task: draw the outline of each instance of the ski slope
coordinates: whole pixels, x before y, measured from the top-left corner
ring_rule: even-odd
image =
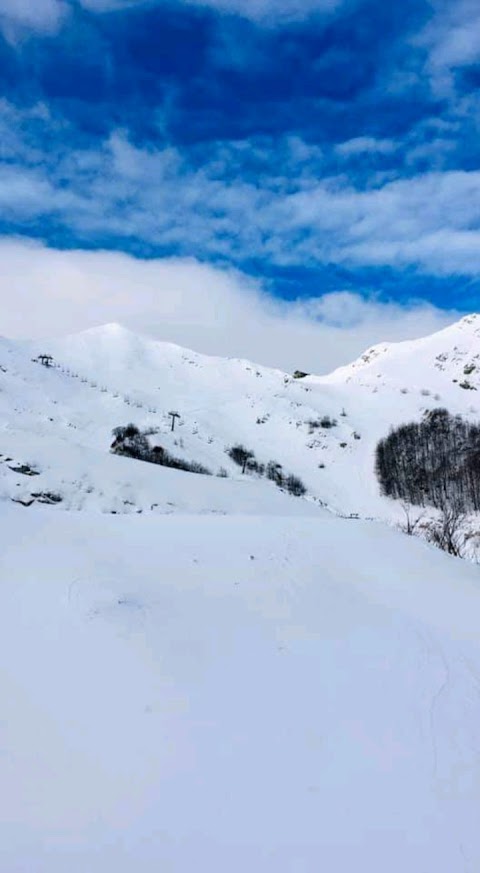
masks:
[[[422,340],[380,345],[367,351],[359,360],[326,377],[307,376],[303,379],[236,359],[210,358],[173,345],[138,336],[116,324],[108,325],[44,344],[0,341],[0,496],[29,502],[32,492],[53,492],[63,497],[59,509],[95,509],[104,512],[170,511],[176,502],[170,490],[166,500],[163,494],[165,478],[155,467],[146,469],[138,462],[108,457],[112,428],[132,421],[140,427],[157,429],[156,441],[176,456],[204,464],[214,475],[223,469],[238,485],[238,508],[264,501],[285,507],[279,511],[296,514],[292,501],[276,493],[273,483],[243,476],[226,454],[227,447],[239,442],[253,450],[262,464],[274,459],[306,483],[310,502],[320,502],[339,514],[352,514],[394,522],[400,517],[397,504],[381,497],[374,473],[375,444],[395,425],[420,418],[429,409],[442,406],[476,420],[480,413],[480,319],[470,315],[448,329]],[[187,494],[192,490],[209,491],[206,506],[228,512],[221,483],[184,484]],[[40,474],[34,484],[10,468],[28,463]],[[48,370],[32,360],[44,351],[52,354],[56,365]],[[170,411],[181,414],[175,432],[171,433]],[[177,508],[184,509],[188,503],[180,494]],[[326,418],[335,424],[329,428],[322,425]]]
[[[299,379],[243,361],[210,358],[109,325],[46,344],[0,342],[0,869],[13,873],[190,873],[193,869],[213,873],[351,873],[449,873],[480,870],[478,811],[480,804],[480,584],[478,567],[454,559],[381,523],[337,517],[352,514],[393,522],[399,507],[380,496],[372,468],[376,442],[389,428],[438,405],[477,418],[480,323],[470,316],[447,330],[421,341],[379,346],[330,376]],[[195,475],[110,454],[112,428],[130,422],[157,431],[151,438],[175,455],[208,466],[212,476]],[[267,480],[241,473],[224,450],[238,441],[253,449],[260,462],[275,460],[306,481],[307,499],[290,497]],[[53,355],[55,366],[48,369],[33,361],[41,352]],[[326,415],[337,422],[330,428],[317,424]],[[172,433],[170,411],[181,414]]]
[[[164,515],[114,516],[92,512],[52,514],[50,507],[24,508],[0,502],[1,551],[0,692],[2,702],[0,774],[0,837],[2,869],[14,873],[150,873],[207,870],[211,873],[298,873],[368,871],[372,873],[445,873],[480,870],[480,646],[478,630],[480,595],[478,568],[452,559],[414,539],[371,523],[342,520],[321,512],[315,517]]]

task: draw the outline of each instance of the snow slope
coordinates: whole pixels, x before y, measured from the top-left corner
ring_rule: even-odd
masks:
[[[177,456],[200,462],[216,474],[222,468],[239,483],[238,511],[245,498],[250,507],[257,499],[287,507],[271,483],[261,481],[246,484],[224,450],[238,441],[255,451],[258,461],[282,463],[286,472],[298,475],[306,482],[311,500],[321,501],[336,512],[395,521],[399,506],[381,497],[373,471],[375,446],[393,425],[420,418],[426,410],[445,404],[453,412],[478,419],[480,405],[480,318],[472,316],[426,339],[374,347],[357,361],[326,377],[309,376],[301,380],[242,360],[211,358],[168,344],[137,336],[116,324],[94,329],[43,345],[0,342],[0,454],[17,464],[35,463],[42,476],[33,483],[11,471],[12,462],[0,463],[0,494],[28,501],[32,491],[54,491],[63,497],[61,508],[94,508],[109,511],[166,511],[175,501],[176,477],[164,500],[164,473],[140,463],[107,457],[113,427],[132,421],[141,427],[158,428],[156,441]],[[222,482],[191,485],[191,476],[179,488],[223,493]],[[56,367],[48,370],[31,360],[45,350],[54,356]],[[170,432],[169,411],[178,411],[181,417],[174,434]],[[207,503],[224,512],[225,502],[209,496]],[[326,417],[337,422],[331,429],[320,426]],[[288,507],[280,512],[300,512],[289,499]]]
[[[247,512],[294,515],[315,512],[315,508],[283,494],[271,485],[242,476],[224,452],[230,435],[233,439],[237,420],[252,401],[242,395],[252,365],[236,362],[222,372],[214,358],[192,361],[192,354],[173,346],[148,342],[115,325],[76,336],[54,346],[57,366],[48,369],[35,362],[36,351],[28,346],[1,341],[0,352],[0,497],[29,503],[34,493],[61,495],[60,509],[99,509],[105,512],[172,511]],[[160,430],[157,441],[177,456],[197,460],[216,473],[224,466],[236,482],[226,490],[223,479],[180,473],[109,454],[113,427],[131,421]],[[180,408],[188,409],[188,427],[182,419],[172,435],[168,412],[176,399]],[[27,465],[37,475],[29,476],[17,471]],[[78,374],[64,364],[65,360],[80,365]],[[232,421],[224,421],[230,405]],[[220,436],[212,436],[218,421]],[[200,371],[191,379],[192,368]]]
[[[416,417],[437,404],[475,418],[480,324],[471,317],[433,337],[413,343],[377,347],[355,363],[324,378],[310,376],[302,380],[243,361],[215,359],[136,336],[114,324],[41,346],[0,341],[0,870],[12,873],[190,873],[193,869],[213,873],[351,873],[451,873],[480,870],[478,811],[480,804],[480,586],[478,569],[377,523],[339,518],[319,503],[339,511],[394,519],[396,507],[379,496],[373,473],[374,446],[393,424]],[[195,475],[110,455],[111,428],[130,422],[159,430],[154,439],[174,454],[228,472],[228,478]],[[267,481],[241,475],[224,450],[238,440],[254,450],[260,462],[276,459],[307,482],[309,499],[290,498]],[[31,360],[44,351],[54,355],[56,366],[49,370]],[[311,424],[328,415],[338,420],[331,429]],[[174,434],[167,414],[174,409],[182,415]],[[41,506],[49,494],[62,500]]]
[[[193,515],[115,517],[85,512],[53,514],[48,506],[25,509],[0,503],[0,692],[1,706],[0,807],[1,869],[13,873],[141,873],[204,871],[211,873],[301,873],[367,871],[371,873],[446,873],[480,870],[480,645],[478,631],[480,596],[478,569],[379,525],[320,514],[317,518],[218,517]]]

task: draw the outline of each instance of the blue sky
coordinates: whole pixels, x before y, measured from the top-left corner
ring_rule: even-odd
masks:
[[[373,0],[9,0],[0,0],[0,159],[0,234],[38,239],[52,248],[116,250],[147,258],[189,258],[259,279],[272,296],[294,299],[344,292],[401,304],[420,299],[449,310],[467,311],[478,307],[480,256],[480,179],[479,160],[480,8],[475,0],[402,0],[402,4]]]

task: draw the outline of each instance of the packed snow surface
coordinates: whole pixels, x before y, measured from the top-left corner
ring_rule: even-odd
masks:
[[[211,873],[454,873],[480,871],[480,580],[478,567],[454,559],[383,524],[335,516],[356,514],[394,522],[398,508],[380,495],[372,467],[376,442],[389,428],[441,405],[476,420],[480,379],[480,321],[472,316],[445,331],[415,342],[379,346],[330,376],[297,378],[244,361],[215,359],[139,337],[114,324],[42,345],[0,341],[0,869],[10,873],[189,873],[196,870]],[[112,428],[131,422],[156,432],[151,438],[174,454],[210,468],[212,477],[180,472],[109,454]],[[236,442],[243,442],[263,464],[274,459],[306,482],[307,500],[288,496],[265,479],[242,475],[224,451]],[[34,361],[41,352],[54,356],[51,369]],[[172,434],[169,411],[181,414]]]

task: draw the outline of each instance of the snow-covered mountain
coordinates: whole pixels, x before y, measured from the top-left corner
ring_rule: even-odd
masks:
[[[337,513],[395,520],[399,507],[380,496],[373,470],[375,445],[392,425],[421,418],[425,411],[440,405],[474,419],[480,411],[480,318],[471,315],[446,330],[421,340],[375,346],[356,361],[326,377],[307,376],[300,378],[241,360],[213,358],[136,335],[118,325],[108,325],[59,340],[39,343],[13,343],[3,339],[0,345],[0,461],[0,495],[28,502],[33,493],[54,493],[62,497],[61,508],[94,508],[113,512],[172,511],[185,507],[195,492],[206,506],[221,512],[225,507],[223,482],[200,482],[174,475],[170,489],[166,472],[109,454],[112,428],[132,421],[141,428],[158,430],[153,440],[178,457],[199,462],[217,475],[222,469],[237,483],[239,512],[264,500],[298,514],[300,508],[276,492],[273,483],[250,476],[244,477],[225,451],[237,442],[252,450],[260,463],[276,462],[305,482],[310,500],[321,502]],[[11,469],[24,464],[41,474],[34,481]],[[53,356],[54,366],[48,369],[33,361],[43,352]],[[171,433],[170,411],[180,413],[175,432]]]
[[[215,359],[139,337],[114,324],[50,343],[0,343],[0,868],[11,873],[192,873],[298,873],[368,871],[372,873],[448,873],[480,870],[478,811],[480,804],[480,585],[478,568],[379,523],[335,517],[320,501],[339,512],[394,518],[396,505],[380,496],[373,472],[374,444],[394,424],[417,417],[438,404],[476,419],[480,321],[472,317],[426,340],[378,347],[328,377],[296,377],[241,361]],[[113,427],[131,422],[155,432],[149,438],[177,456],[229,475],[198,475],[110,454]],[[263,464],[273,459],[306,481],[307,498],[289,496],[264,477],[241,474],[224,449],[242,441]],[[42,352],[53,356],[52,368],[37,363]],[[181,415],[173,433],[169,412]]]

